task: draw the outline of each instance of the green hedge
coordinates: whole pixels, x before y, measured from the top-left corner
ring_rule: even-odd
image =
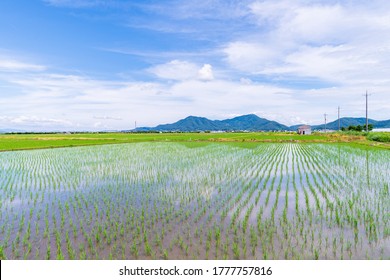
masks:
[[[367,137],[370,140],[380,142],[390,142],[390,133],[383,132],[381,133],[377,132],[375,133],[369,133]]]

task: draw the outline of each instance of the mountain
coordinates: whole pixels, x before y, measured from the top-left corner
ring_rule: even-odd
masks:
[[[277,122],[268,120],[263,118],[261,118],[254,114],[248,114],[250,115],[245,115],[226,120],[220,121],[223,126],[219,130],[243,130],[254,131],[263,130],[267,131],[276,130],[288,130],[288,127],[284,125]]]
[[[150,128],[150,130],[163,131],[193,131],[214,130],[218,130],[216,122],[203,117],[200,117],[190,116],[186,118],[178,121],[172,124],[167,124],[159,125],[153,128]]]
[[[347,128],[349,126],[355,126],[359,125],[364,126],[366,125],[366,119],[364,118],[350,118],[346,117],[344,118],[340,118],[340,126],[343,127]],[[375,129],[376,128],[390,128],[390,120],[376,121],[378,120],[368,119],[368,123],[373,125]],[[338,130],[338,120],[334,120],[336,121],[331,122],[326,125],[326,128],[332,130]],[[312,126],[313,131],[314,130],[320,130],[325,128],[325,124],[320,124],[322,125],[316,125]]]
[[[132,131],[209,131],[241,131],[245,130],[250,131],[257,131],[262,130],[266,131],[281,130],[288,130],[288,127],[277,122],[258,117],[259,116],[252,114],[236,117],[231,119],[221,120],[210,120],[206,118],[202,117],[190,116],[186,118],[171,124],[167,124],[159,125],[155,127],[141,127]]]
[[[340,125],[341,127],[356,126],[358,125],[365,126],[366,122],[366,118],[353,118],[343,117],[345,118],[340,118]],[[329,123],[327,123],[326,128],[332,130],[338,130],[338,119],[334,121]],[[325,129],[325,124],[320,124],[322,125],[316,125],[312,126],[313,131],[314,130],[320,130]],[[369,124],[373,124],[375,128],[377,125],[378,121],[370,119],[368,120]]]
[[[376,125],[374,123],[374,128],[390,128],[390,120],[384,120],[382,121],[378,121]]]
[[[224,120],[212,120],[202,117],[190,116],[171,124],[162,124],[155,127],[140,127],[133,131],[139,132],[156,131],[181,131],[185,132],[192,131],[269,131],[281,131],[285,130],[296,131],[300,125],[295,125],[288,127],[275,121],[271,121],[263,118],[261,118],[254,114],[250,114]],[[364,126],[366,122],[366,118],[350,118],[346,117],[340,119],[341,127],[347,127],[351,125],[355,126],[360,125]],[[369,123],[374,125],[374,128],[390,128],[390,120],[376,121],[378,120],[369,119]],[[336,120],[327,124],[326,128],[330,130],[338,130],[338,120]],[[313,130],[321,130],[325,128],[325,124],[311,126]]]

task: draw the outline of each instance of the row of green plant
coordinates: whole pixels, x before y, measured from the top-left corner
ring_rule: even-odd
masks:
[[[345,145],[305,144],[290,143],[284,144],[234,145],[183,145],[176,143],[139,143],[49,150],[9,152],[0,154],[0,203],[0,258],[19,259],[334,259],[389,258],[386,248],[390,234],[388,217],[390,202],[389,193],[390,171],[389,152],[375,149],[360,149]]]

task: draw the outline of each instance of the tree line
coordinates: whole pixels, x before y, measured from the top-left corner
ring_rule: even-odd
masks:
[[[344,131],[356,131],[360,132],[365,131],[366,128],[365,125],[359,125],[355,126],[351,125],[347,127],[342,127],[341,130]],[[372,131],[374,127],[372,124],[368,124],[368,131]]]

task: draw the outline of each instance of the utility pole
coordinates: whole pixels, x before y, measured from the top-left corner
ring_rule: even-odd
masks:
[[[368,132],[368,93],[366,89],[366,95],[365,93],[366,101],[366,132]]]
[[[137,122],[135,120],[135,130],[137,127]]]
[[[327,123],[327,115],[325,112],[324,116],[325,122],[325,134],[327,131],[326,127]]]
[[[340,119],[340,106],[338,106],[338,130],[340,131],[341,130]]]

